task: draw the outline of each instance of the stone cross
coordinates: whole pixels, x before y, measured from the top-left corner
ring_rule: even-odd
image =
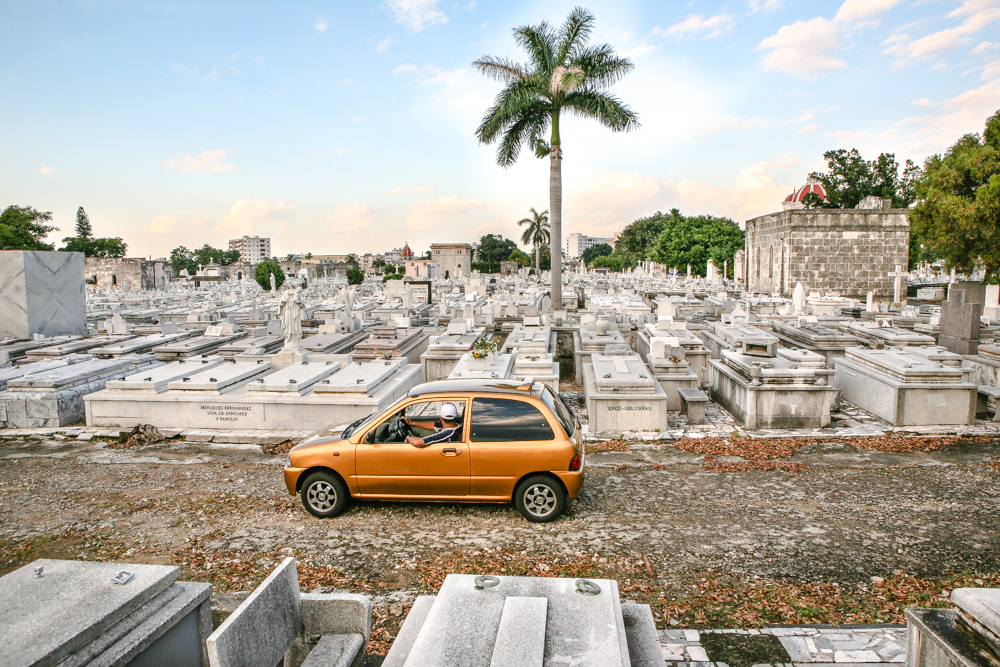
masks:
[[[894,303],[902,303],[902,278],[909,278],[910,274],[908,272],[904,272],[901,264],[896,264],[896,271],[888,273],[888,276],[894,278]]]

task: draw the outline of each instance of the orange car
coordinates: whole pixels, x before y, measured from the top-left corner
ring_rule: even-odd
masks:
[[[289,494],[299,494],[307,511],[320,518],[336,516],[344,511],[350,498],[396,500],[514,503],[523,516],[533,522],[552,522],[562,513],[568,499],[576,499],[584,479],[584,452],[579,424],[561,398],[542,383],[511,380],[446,380],[420,384],[385,411],[357,420],[341,432],[329,431],[292,448],[284,475]],[[436,420],[442,414],[445,423]]]

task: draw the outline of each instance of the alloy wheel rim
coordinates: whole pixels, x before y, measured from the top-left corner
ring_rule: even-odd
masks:
[[[523,497],[525,509],[534,516],[539,517],[544,517],[552,513],[556,505],[556,495],[550,487],[541,484],[537,484],[528,488],[525,492]]]
[[[312,484],[308,489],[307,496],[310,506],[314,509],[321,512],[329,511],[335,505],[337,498],[337,494],[335,489],[330,483],[323,481],[319,481]]]

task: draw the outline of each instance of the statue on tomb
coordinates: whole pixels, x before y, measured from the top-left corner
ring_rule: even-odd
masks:
[[[304,306],[300,288],[285,290],[279,301],[279,318],[284,336],[284,345],[282,350],[294,351],[299,349],[302,338],[302,331],[301,316]]]
[[[798,315],[804,313],[806,302],[806,294],[801,282],[797,283],[793,293],[792,299],[794,306],[794,314]]]
[[[270,287],[270,292],[275,294],[276,290],[276,279],[274,273],[272,272],[269,277]]]

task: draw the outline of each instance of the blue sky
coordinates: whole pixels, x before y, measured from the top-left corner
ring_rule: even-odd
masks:
[[[384,251],[407,241],[419,251],[438,241],[472,241],[489,231],[517,238],[517,222],[532,207],[548,209],[548,163],[526,154],[509,170],[496,166],[493,146],[479,146],[473,132],[500,85],[472,71],[470,62],[485,54],[523,59],[510,34],[516,25],[561,21],[577,2],[388,0],[368,2],[145,2],[57,0],[0,1],[0,207],[16,203],[54,212],[54,241],[71,234],[76,208],[84,205],[99,236],[123,236],[132,256],[165,256],[174,246],[224,245],[242,233],[271,236],[275,254]],[[708,213],[743,220],[779,209],[781,200],[822,164],[824,150],[856,147],[869,159],[884,151],[921,162],[968,132],[981,132],[986,118],[1000,107],[1000,0],[848,0],[844,3],[781,0],[589,2],[598,22],[594,37],[632,58],[636,69],[613,90],[640,115],[641,130],[616,135],[587,120],[564,121],[564,232],[610,235],[637,217],[678,206],[686,214]]]

